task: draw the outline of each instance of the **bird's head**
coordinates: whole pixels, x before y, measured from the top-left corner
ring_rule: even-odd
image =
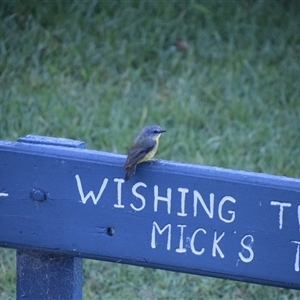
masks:
[[[167,131],[163,129],[160,126],[156,125],[151,125],[147,126],[143,129],[141,135],[149,137],[155,140],[158,140],[161,134]]]

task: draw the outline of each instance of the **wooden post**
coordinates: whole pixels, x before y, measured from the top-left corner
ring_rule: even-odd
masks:
[[[27,250],[20,248],[17,252],[17,269],[16,292],[17,300],[26,299],[54,299],[78,300],[82,298],[82,258],[72,256],[62,255],[51,252],[46,252],[39,250]],[[84,143],[67,139],[51,138],[30,135],[24,138],[21,138],[17,141],[25,143],[48,145],[63,147],[86,148]],[[47,200],[47,193],[40,188],[34,188],[30,193],[31,200],[40,203]]]
[[[16,291],[18,300],[25,299],[65,299],[76,300],[82,298],[82,258],[78,258],[70,256],[64,256],[40,251],[24,250],[17,250],[17,287]]]

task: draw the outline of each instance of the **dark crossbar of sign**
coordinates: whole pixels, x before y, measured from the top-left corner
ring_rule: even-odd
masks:
[[[290,178],[210,167],[163,161],[153,164],[145,163],[138,165],[136,173],[129,181],[125,182],[122,166],[126,156],[83,149],[77,141],[76,149],[72,147],[72,142],[44,137],[29,136],[16,142],[0,142],[0,245],[19,249],[42,250],[55,253],[190,273],[299,289],[300,279],[300,180]]]

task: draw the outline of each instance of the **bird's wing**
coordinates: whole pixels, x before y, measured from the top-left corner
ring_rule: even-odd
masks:
[[[156,141],[148,138],[149,139],[144,139],[140,141],[138,141],[133,145],[129,151],[127,159],[124,165],[124,169],[136,164],[152,150],[153,150],[156,144]]]

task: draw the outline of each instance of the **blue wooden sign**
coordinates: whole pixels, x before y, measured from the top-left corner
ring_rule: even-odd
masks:
[[[124,181],[123,165],[126,156],[82,149],[82,143],[56,139],[29,136],[16,142],[0,142],[0,245],[20,249],[42,250],[55,253],[190,273],[299,289],[300,285],[300,180],[282,177],[194,165],[188,165],[165,161],[153,164],[145,163],[138,165],[136,173],[129,181]]]

